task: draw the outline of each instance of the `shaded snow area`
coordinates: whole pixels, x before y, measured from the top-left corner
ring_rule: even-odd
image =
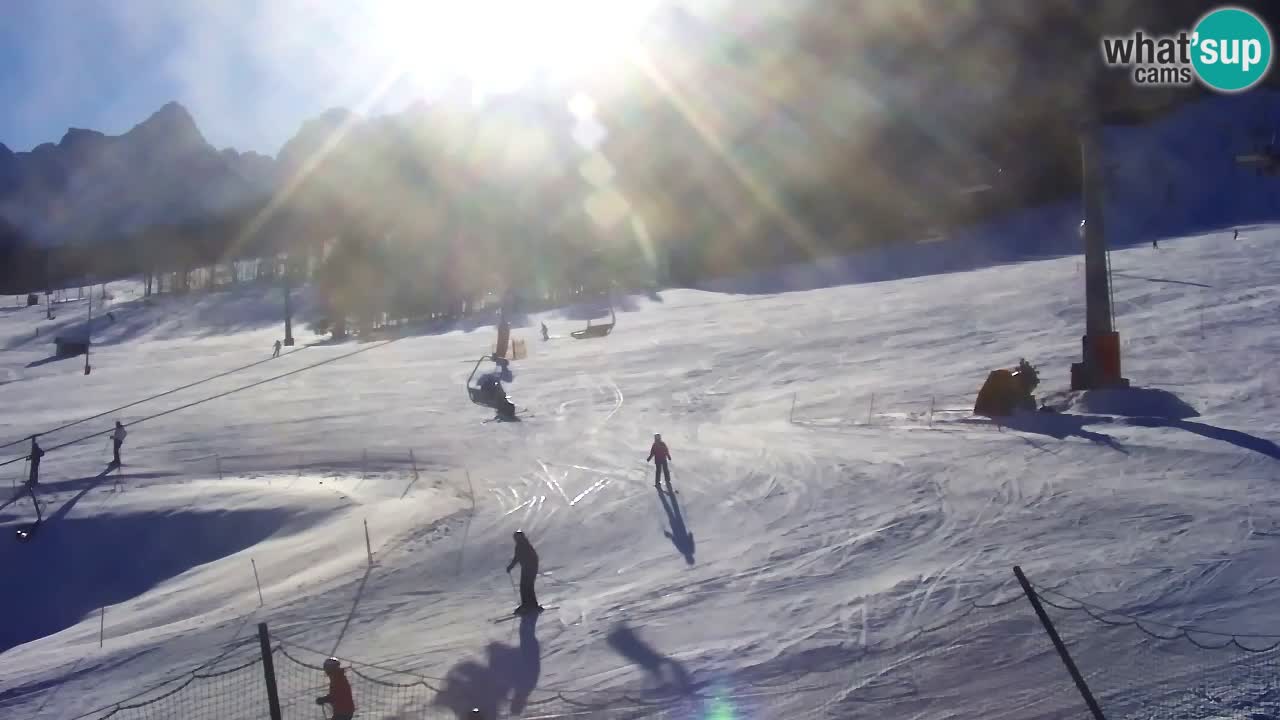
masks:
[[[413,717],[478,705],[498,714],[548,715],[573,710],[618,717],[672,707],[678,717],[1080,718],[1086,710],[1011,573],[1018,563],[1037,586],[1111,717],[1139,717],[1276,717],[1273,654],[1200,649],[1186,639],[1158,640],[1124,623],[1134,615],[1167,638],[1181,625],[1222,632],[1275,634],[1280,595],[1273,568],[1280,516],[1274,357],[1280,229],[1199,235],[1113,252],[1116,310],[1133,391],[1065,392],[1083,317],[1078,259],[1068,258],[766,296],[676,290],[634,300],[607,339],[540,341],[539,321],[563,337],[583,323],[557,312],[531,317],[515,332],[530,348],[505,387],[526,414],[521,423],[491,423],[492,412],[469,403],[462,383],[495,336],[492,327],[360,344],[317,344],[305,328],[296,347],[269,361],[275,305],[261,298],[262,324],[215,333],[180,318],[239,314],[240,294],[116,304],[130,330],[95,347],[89,377],[80,358],[48,362],[43,308],[3,310],[3,439],[14,439],[195,382],[194,386],[43,437],[46,449],[97,432],[94,438],[48,452],[41,469],[45,522],[30,543],[1,542],[0,694],[6,717],[66,718],[123,700],[233,650],[252,660],[260,621],[291,654],[275,656],[292,717],[314,717],[324,678],[300,666],[334,653],[375,679],[430,678],[416,696],[355,677],[363,717]],[[997,426],[968,412],[986,372],[1022,357],[1041,368],[1040,400],[1059,412],[1025,415]],[[517,604],[507,565],[513,529],[526,531],[543,559],[538,589],[546,611],[535,620],[496,622]],[[250,668],[247,689],[196,683],[209,698],[182,717],[264,717],[264,710],[219,699],[218,693],[260,694],[261,667]],[[655,431],[672,447],[675,495],[656,491],[645,458]],[[115,418],[131,425],[121,470],[110,469],[106,433]],[[0,509],[6,533],[34,518],[25,496]],[[1069,597],[1124,614],[1090,618]],[[22,460],[0,469],[6,489],[25,472]],[[1213,647],[1230,637],[1192,636]]]
[[[1280,536],[1280,422],[1276,410],[1280,228],[1263,224],[1163,236],[1157,250],[1116,229],[1111,264],[1128,391],[1068,392],[1069,364],[1078,359],[1084,322],[1082,261],[1074,256],[1079,210],[1059,206],[992,225],[986,246],[932,243],[714,287],[619,298],[616,330],[604,339],[568,338],[602,309],[585,306],[523,317],[514,332],[529,348],[504,387],[524,413],[521,422],[492,422],[493,412],[470,403],[463,383],[495,339],[494,327],[408,328],[397,339],[332,344],[297,325],[298,344],[270,360],[280,316],[279,292],[261,289],[145,300],[123,283],[95,314],[92,366],[52,356],[51,337],[84,321],[84,301],[45,308],[0,307],[0,445],[0,498],[0,716],[7,718],[266,718],[256,624],[269,624],[285,718],[316,718],[325,678],[314,666],[331,653],[348,663],[360,718],[451,717],[478,706],[489,717],[826,717],[1013,720],[1087,717],[1088,711],[1011,570],[1021,565],[1109,718],[1279,718],[1280,591],[1274,561]],[[990,369],[1013,366],[1023,356],[1039,367],[1042,411],[993,423],[970,412]],[[511,532],[522,528],[541,554],[540,617],[516,620]],[[31,499],[19,493],[28,436],[101,413],[103,417],[47,433],[38,496],[44,521],[28,543],[14,542],[14,531],[36,519]],[[1231,216],[1189,207],[1183,226],[1261,220],[1262,197],[1251,190]],[[674,493],[656,489],[646,457],[654,432],[671,446]],[[1145,195],[1120,187],[1133,219],[1185,187]],[[122,468],[111,468],[107,433],[117,418],[129,426]],[[1168,166],[1169,177],[1189,183],[1190,169]],[[1138,170],[1122,155],[1118,175]],[[1181,120],[1153,137],[1176,136]]]

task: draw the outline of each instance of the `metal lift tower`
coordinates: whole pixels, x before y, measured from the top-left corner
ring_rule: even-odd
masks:
[[[1084,217],[1086,332],[1082,340],[1082,361],[1071,365],[1071,390],[1084,390],[1111,387],[1128,387],[1128,382],[1121,374],[1120,338],[1115,328],[1110,283],[1111,279],[1104,223],[1105,174],[1101,138],[1101,124],[1095,115],[1087,120],[1082,129],[1081,138]]]

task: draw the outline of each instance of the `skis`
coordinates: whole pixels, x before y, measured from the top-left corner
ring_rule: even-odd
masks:
[[[524,613],[518,614],[514,612],[493,619],[492,622],[496,624],[517,618],[522,618],[528,616],[536,616],[548,610],[556,609],[560,606],[554,605],[547,606],[542,606],[541,609],[533,613]]]
[[[535,417],[535,414],[522,410],[517,412],[514,418],[509,419],[501,416],[497,416],[481,421],[483,425],[495,422],[521,422],[526,418]]]
[[[41,524],[41,520],[31,524],[19,527],[15,532],[15,538],[18,542],[25,543],[32,539]]]

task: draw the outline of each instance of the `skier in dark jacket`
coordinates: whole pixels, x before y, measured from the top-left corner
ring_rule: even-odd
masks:
[[[38,444],[34,435],[31,440],[31,448],[29,456],[30,468],[28,484],[34,486],[38,484],[39,476],[39,468],[41,460],[45,453]]]
[[[521,567],[520,582],[520,605],[515,609],[515,614],[520,614],[539,611],[543,609],[537,602],[534,586],[535,580],[538,573],[539,558],[537,553],[523,532],[518,530],[512,535],[515,542],[515,548],[513,557],[506,569],[509,574],[518,563]]]
[[[115,427],[111,435],[113,447],[113,458],[112,465],[118,467],[122,465],[120,454],[121,447],[127,435],[127,432],[120,421],[116,421]]]
[[[653,443],[647,461],[652,460],[655,464],[655,487],[660,487],[660,480],[665,475],[666,482],[670,487],[671,481],[668,463],[671,457],[670,452],[667,446],[663,441],[660,434],[655,434]]]
[[[478,381],[478,385],[482,402],[488,406],[494,408],[502,418],[511,419],[516,418],[516,409],[513,403],[507,398],[505,390],[501,383],[501,373],[494,371],[481,376]]]

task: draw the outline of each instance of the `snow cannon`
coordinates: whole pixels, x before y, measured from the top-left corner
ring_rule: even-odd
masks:
[[[974,414],[989,417],[1003,417],[1012,415],[1021,410],[1035,412],[1036,404],[1032,391],[1038,384],[1038,374],[1035,367],[1022,358],[1017,367],[1012,369],[1003,368],[991,371],[979,392],[974,407]]]

